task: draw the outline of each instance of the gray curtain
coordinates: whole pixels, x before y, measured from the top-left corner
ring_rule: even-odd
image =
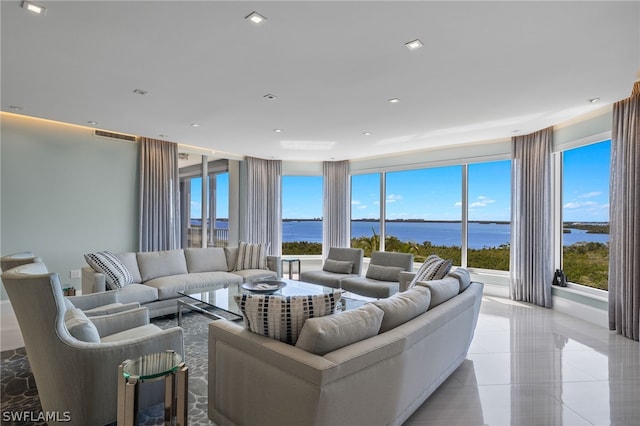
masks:
[[[351,213],[349,167],[349,161],[340,161],[336,162],[323,162],[323,195],[324,199],[323,206],[323,258],[328,254],[329,248],[334,247],[350,247],[350,223]]]
[[[246,160],[247,166],[247,197],[245,221],[246,239],[248,243],[264,243],[269,245],[268,254],[280,256],[282,240],[281,231],[281,196],[282,162],[278,160],[266,160],[247,156]]]
[[[511,299],[532,303],[545,307],[551,307],[551,285],[554,271],[553,252],[552,172],[552,144],[553,132],[551,127],[531,134],[512,138],[512,199],[511,222],[510,277]]]
[[[638,341],[640,337],[640,82],[635,82],[631,97],[614,104],[613,112],[611,155],[610,202],[609,284],[609,328],[626,337]]]
[[[180,208],[178,162],[178,147],[176,143],[146,138],[141,138],[140,144],[140,185],[139,228],[139,251],[152,251],[176,249],[180,247]]]

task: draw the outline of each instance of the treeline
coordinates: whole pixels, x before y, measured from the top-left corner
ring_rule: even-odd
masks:
[[[593,242],[588,243],[578,243],[564,247],[563,256],[564,271],[569,281],[605,290],[608,290],[608,244]],[[445,259],[451,259],[454,265],[460,265],[462,250],[460,246],[434,246],[428,240],[420,244],[401,241],[397,237],[389,236],[385,240],[386,251],[409,253],[413,253],[415,262],[422,263],[430,254],[435,254]],[[509,271],[510,246],[506,244],[502,246],[478,249],[469,249],[467,253],[467,263],[469,267],[506,271]],[[322,243],[303,242],[289,242],[283,243],[283,255],[322,255]],[[374,237],[360,237],[351,239],[351,247],[363,249],[365,257],[370,257],[372,251],[378,250],[379,244],[379,236],[374,234]]]

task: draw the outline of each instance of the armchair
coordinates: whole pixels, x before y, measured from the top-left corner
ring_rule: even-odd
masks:
[[[367,297],[385,298],[390,296],[399,291],[400,285],[400,277],[402,272],[412,272],[414,260],[413,254],[407,253],[385,252],[374,251],[371,255],[369,266],[365,277],[355,277],[342,280],[342,289]]]
[[[0,259],[0,266],[3,272],[5,272],[17,266],[30,263],[41,262],[40,258],[35,256],[31,251],[27,251],[3,256]]]
[[[69,424],[82,425],[104,425],[117,421],[118,366],[125,360],[134,358],[145,354],[170,350],[183,354],[183,331],[179,327],[163,330],[149,322],[147,308],[140,308],[114,314],[94,317],[88,320],[81,310],[74,308],[65,301],[58,275],[47,271],[46,266],[39,262],[16,267],[2,274],[2,279],[19,324],[25,343],[28,360],[33,372],[43,411],[48,412],[68,413],[70,420]],[[161,401],[162,383],[149,383],[149,398],[141,402],[140,409]]]
[[[325,286],[336,288],[341,288],[341,283],[345,278],[361,276],[364,253],[362,249],[352,248],[342,248],[330,247],[327,258],[324,262],[322,270],[305,271],[300,274],[300,280]]]

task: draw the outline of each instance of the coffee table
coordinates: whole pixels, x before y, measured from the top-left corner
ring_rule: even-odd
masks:
[[[241,312],[234,300],[235,295],[253,293],[242,287],[242,284],[232,284],[230,285],[221,285],[197,289],[191,289],[177,292],[184,298],[178,298],[177,307],[178,325],[181,325],[183,309],[188,309],[199,313],[213,319],[224,319],[233,321],[242,320]],[[282,279],[287,285],[271,294],[285,296],[310,295],[332,293],[338,289],[305,282],[287,279]],[[363,304],[363,300],[346,297],[343,292],[340,308],[343,310],[352,309]]]

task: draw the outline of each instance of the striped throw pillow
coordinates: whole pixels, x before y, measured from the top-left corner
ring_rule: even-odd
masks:
[[[300,331],[308,318],[319,317],[335,313],[336,305],[341,297],[342,292],[338,290],[332,293],[312,295],[286,296],[249,294],[235,295],[234,299],[242,313],[245,327],[253,332],[293,345],[297,342]]]
[[[418,270],[415,276],[409,285],[409,288],[413,287],[417,281],[425,281],[436,280],[444,278],[450,270],[452,265],[452,260],[445,260],[436,255],[430,255],[425,260],[425,261]]]
[[[263,243],[253,244],[242,242],[240,242],[239,245],[236,263],[235,270],[258,269],[267,269],[266,262],[266,247]]]
[[[134,280],[132,275],[123,263],[110,251],[101,251],[103,252],[92,253],[83,255],[86,261],[96,272],[104,273],[107,286],[112,290],[116,290],[125,286],[133,282]]]

